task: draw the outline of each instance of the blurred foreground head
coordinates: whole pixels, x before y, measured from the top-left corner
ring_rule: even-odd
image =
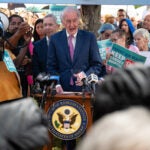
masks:
[[[96,120],[108,113],[110,113],[117,110],[121,110],[130,107],[128,106],[142,105],[148,107],[150,107],[150,66],[148,67],[145,66],[141,64],[137,64],[131,66],[124,70],[119,70],[114,73],[114,74],[106,76],[105,78],[105,82],[102,84],[98,85],[96,92],[96,100],[94,106],[94,120]]]
[[[0,103],[0,149],[3,150],[33,150],[34,148],[38,148],[48,143],[49,141],[48,135],[48,131],[46,117],[43,113],[41,109],[35,104],[31,98],[27,98],[25,99],[21,99],[21,100],[4,103]]]
[[[111,114],[107,115],[95,123],[93,127],[91,129],[79,144],[77,150],[148,150],[150,147],[150,141],[149,143],[150,135],[150,111],[147,109],[143,107],[133,107],[131,108],[126,110],[115,112]]]

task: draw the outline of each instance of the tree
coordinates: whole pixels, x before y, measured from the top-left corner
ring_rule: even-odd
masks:
[[[98,33],[97,32],[100,27],[101,23],[100,22],[101,6],[102,5],[82,5],[81,8],[81,17],[84,24],[84,29],[85,29],[92,32],[97,36],[98,36]]]

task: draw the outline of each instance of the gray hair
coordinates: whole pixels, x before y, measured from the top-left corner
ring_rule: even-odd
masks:
[[[149,41],[150,41],[150,34],[147,29],[141,28],[138,29],[134,31],[136,32],[133,33],[133,37],[135,37],[137,35],[141,35],[141,36]]]
[[[47,15],[42,19],[44,20],[46,18],[53,18],[53,19],[57,25],[57,19],[55,15],[53,14],[49,14]]]
[[[60,16],[61,22],[64,18],[66,13],[72,12],[76,12],[78,17],[79,18],[80,18],[80,14],[79,10],[75,7],[69,6],[70,7],[65,7]]]
[[[111,114],[105,116],[101,119],[96,122],[91,129],[83,139],[79,145],[78,144],[77,150],[146,150],[150,149],[150,141],[149,143],[150,135],[150,111],[147,109],[143,107],[132,107],[128,109],[127,110],[115,112]]]

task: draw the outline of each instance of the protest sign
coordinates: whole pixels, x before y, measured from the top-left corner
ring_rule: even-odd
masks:
[[[111,56],[107,63],[108,65],[113,67],[116,68],[126,68],[128,65],[133,64],[136,62],[140,62],[144,64],[146,60],[146,57],[142,56],[141,55],[131,51],[119,45],[114,43],[112,46],[111,52],[113,56]]]
[[[110,51],[112,47],[112,43],[111,40],[108,39],[106,40],[97,41],[98,46],[99,48],[99,52],[102,59],[102,60],[106,60],[106,53]]]

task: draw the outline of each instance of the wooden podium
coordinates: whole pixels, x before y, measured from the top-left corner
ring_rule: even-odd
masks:
[[[65,100],[67,99],[72,100],[79,103],[85,110],[87,114],[87,127],[86,131],[87,130],[91,127],[93,120],[92,121],[93,116],[93,112],[92,109],[93,111],[92,101],[91,94],[89,93],[85,93],[85,95],[82,95],[82,93],[67,92],[63,94],[56,94],[55,96],[47,95],[47,98],[45,103],[45,107],[44,109],[46,113],[48,112],[49,108],[57,102],[57,101],[65,99]],[[43,150],[52,150],[53,144],[52,142],[51,143],[46,146],[45,146]],[[53,136],[50,132],[49,130],[50,140],[50,141],[53,141]],[[39,99],[43,96],[39,95],[36,95],[35,98],[37,97]]]

